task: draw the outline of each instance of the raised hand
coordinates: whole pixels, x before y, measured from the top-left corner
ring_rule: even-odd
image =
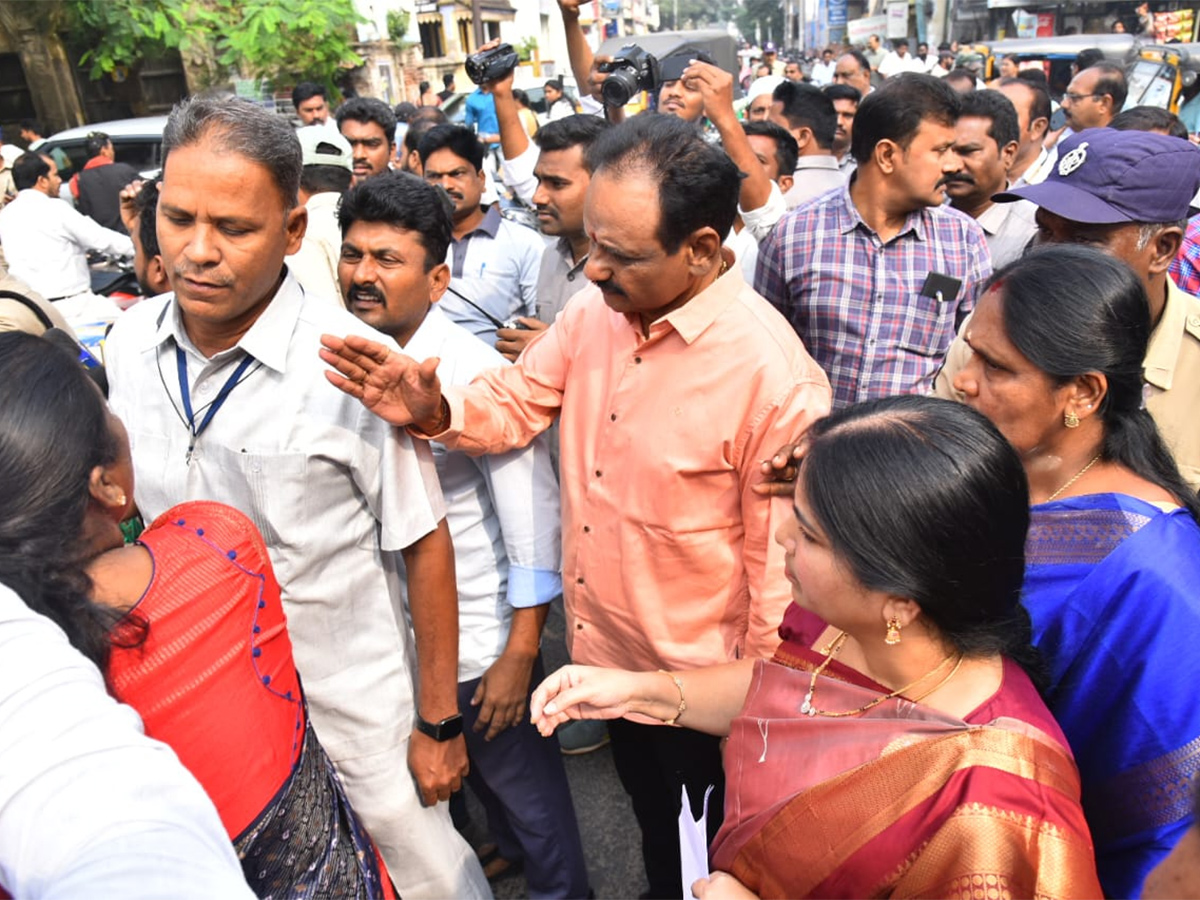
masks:
[[[431,358],[420,363],[379,343],[357,335],[347,335],[344,339],[331,335],[322,335],[320,357],[335,370],[325,372],[326,378],[336,387],[362,402],[370,411],[396,426],[415,425],[427,434],[433,434],[445,429],[436,427],[444,421],[440,383],[436,373],[438,358]]]
[[[804,456],[804,443],[785,444],[771,458],[761,461],[760,468],[765,480],[752,486],[752,491],[761,496],[793,496],[800,461]]]

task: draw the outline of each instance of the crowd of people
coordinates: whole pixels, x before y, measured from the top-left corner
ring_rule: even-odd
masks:
[[[408,109],[357,96],[334,107],[319,84],[296,87],[299,126],[241,99],[192,97],[168,117],[161,176],[127,179],[101,134],[69,204],[61,199],[56,160],[31,149],[11,166],[17,195],[0,214],[0,239],[11,274],[0,295],[0,530],[0,895],[490,897],[489,878],[522,869],[530,897],[588,897],[587,855],[555,730],[602,726],[639,827],[648,897],[1200,896],[1196,802],[1200,717],[1188,694],[1200,631],[1200,300],[1186,285],[1200,152],[1170,112],[1124,106],[1124,72],[1099,57],[1083,57],[1062,101],[1068,125],[1054,134],[1046,80],[1016,69],[987,86],[903,42],[824,55],[809,71],[764,46],[764,71],[737,101],[736,77],[690,47],[664,59],[651,110],[627,117],[602,102],[606,63],[586,48],[574,0],[560,0],[581,104],[548,83],[549,116],[532,124],[509,72],[477,88],[464,125],[448,123],[428,83]],[[72,322],[96,314],[82,252],[94,244],[131,256],[146,298],[111,319],[101,361],[73,342]],[[711,874],[682,881],[679,819],[705,810]],[[554,602],[562,602],[571,666],[546,673],[541,638]],[[470,847],[454,824],[464,784],[484,808],[489,845]]]

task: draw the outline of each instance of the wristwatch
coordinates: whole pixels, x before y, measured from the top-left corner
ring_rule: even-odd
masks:
[[[456,714],[443,719],[435,724],[424,719],[418,714],[416,718],[416,728],[422,733],[436,741],[443,742],[451,740],[462,734],[463,730],[463,719],[461,714]]]

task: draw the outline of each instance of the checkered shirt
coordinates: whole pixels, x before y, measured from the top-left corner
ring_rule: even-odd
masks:
[[[897,236],[884,243],[863,220],[853,204],[848,185],[787,213],[761,245],[754,287],[788,318],[810,353],[829,376],[835,409],[863,400],[902,393],[927,393],[962,320],[972,311],[981,286],[991,273],[990,255],[983,230],[974,220],[949,208],[923,208],[910,214]],[[928,274],[937,273],[962,281],[957,297],[930,298],[920,295]]]

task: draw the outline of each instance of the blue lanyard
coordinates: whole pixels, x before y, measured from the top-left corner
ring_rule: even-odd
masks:
[[[208,426],[254,360],[252,356],[247,355],[238,365],[222,387],[198,426],[196,425],[191,403],[188,383],[186,353],[177,345],[176,350],[180,392],[187,426],[192,435],[187,454],[187,461],[190,462],[196,441]]]

